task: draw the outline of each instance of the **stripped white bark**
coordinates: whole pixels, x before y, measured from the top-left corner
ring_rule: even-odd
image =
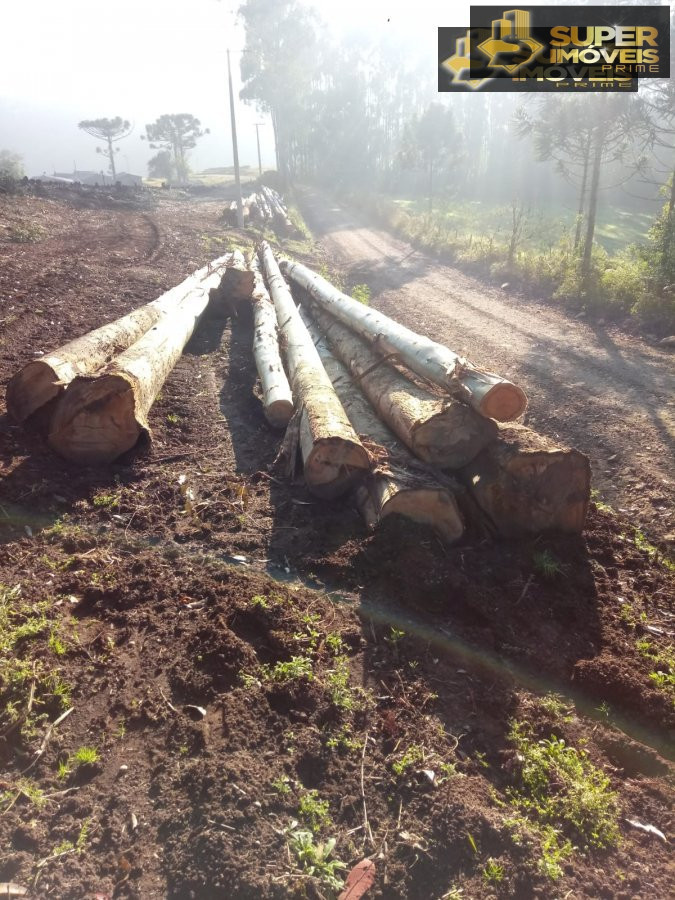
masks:
[[[257,261],[253,260],[252,267],[255,279],[255,285],[252,298],[254,314],[254,329],[253,352],[257,370],[260,378],[263,395],[263,409],[268,422],[274,427],[285,428],[293,413],[293,399],[291,390],[280,356],[276,313],[263,280]]]
[[[312,341],[301,319],[288,287],[280,273],[274,256],[268,244],[264,242],[261,246],[261,258],[270,293],[274,303],[294,398],[297,406],[299,441],[304,467],[305,480],[309,489],[318,496],[329,498],[337,496],[345,492],[366,475],[370,467],[370,458],[354,430],[334,390]]]
[[[440,468],[458,468],[466,464],[496,437],[498,429],[494,421],[483,417],[468,405],[449,397],[438,397],[421,388],[376,354],[368,343],[331,316],[322,308],[312,302],[312,313],[335,355],[345,364],[383,420],[416,457]]]
[[[464,532],[464,524],[454,495],[446,485],[442,485],[430,474],[414,470],[415,462],[413,458],[378,417],[372,407],[354,383],[346,367],[333,356],[319,328],[306,309],[302,308],[301,315],[318,351],[320,358],[338,396],[354,428],[363,440],[367,439],[378,460],[377,468],[356,488],[356,501],[368,527],[375,528],[384,518],[395,513],[432,527],[446,543],[451,544],[460,539]]]
[[[517,386],[497,375],[483,371],[446,347],[413,332],[381,313],[362,304],[338,290],[321,276],[299,263],[282,260],[279,266],[285,274],[308,292],[319,305],[368,341],[382,354],[393,354],[413,371],[456,394],[461,393],[466,401],[484,416],[502,421],[517,419],[525,410],[527,402],[524,392]]]
[[[216,270],[220,271],[230,259],[230,254],[226,254],[193,273],[182,282],[151,302],[129,314],[73,340],[23,367],[9,382],[6,396],[8,412],[16,421],[23,422],[38,409],[61,394],[67,385],[77,376],[94,373],[115,356],[133,344],[168,312],[200,285]]]
[[[209,302],[209,291],[220,283],[222,272],[216,271],[193,286],[192,290],[135,343],[94,376],[79,376],[73,380],[56,406],[48,438],[50,445],[65,458],[84,464],[98,464],[110,462],[134,446],[142,434],[151,435],[147,417],[157,395],[180,356]]]

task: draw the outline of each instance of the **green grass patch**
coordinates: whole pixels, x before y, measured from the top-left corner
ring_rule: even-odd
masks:
[[[541,854],[538,869],[550,878],[559,878],[562,874],[561,862],[572,854],[577,847],[581,851],[615,846],[619,839],[618,817],[619,809],[617,794],[612,790],[608,776],[592,763],[586,752],[568,745],[556,736],[537,741],[526,723],[513,722],[508,738],[516,747],[521,764],[520,784],[506,791],[508,801],[518,814],[511,823],[534,831],[540,838]]]

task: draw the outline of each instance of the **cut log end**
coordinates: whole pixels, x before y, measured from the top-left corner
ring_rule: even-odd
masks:
[[[311,451],[304,458],[304,476],[307,485],[312,494],[323,499],[333,499],[347,492],[365,476],[370,467],[369,455],[361,444],[338,437],[332,437],[314,441]]]
[[[42,360],[37,360],[28,364],[10,379],[7,387],[6,398],[7,410],[12,419],[18,422],[23,423],[38,409],[59,395],[63,390],[63,386],[58,383],[58,377],[51,366]]]
[[[590,466],[588,458],[576,450],[551,447],[545,439],[523,427],[511,426],[501,429],[502,438],[487,448],[463,470],[463,475],[470,487],[477,502],[494,524],[499,534],[506,537],[553,530],[568,533],[579,533],[583,530],[590,497]]]
[[[460,540],[464,533],[464,523],[456,501],[453,495],[441,487],[401,487],[397,480],[384,475],[375,475],[357,489],[356,499],[368,526],[374,529],[385,516],[397,514],[416,522],[430,526],[444,543],[452,544]]]
[[[292,417],[294,410],[293,403],[287,400],[277,400],[264,407],[264,413],[267,421],[272,427],[281,429],[286,428]]]
[[[523,390],[513,383],[507,382],[499,382],[492,387],[480,398],[479,411],[483,416],[501,422],[509,422],[518,419],[525,411],[527,407],[527,398]]]
[[[412,433],[412,451],[421,459],[437,467],[455,469],[464,466],[479,454],[498,435],[498,428],[492,420],[484,418],[471,408],[460,403],[451,403],[440,413],[419,424]]]
[[[52,422],[48,440],[51,447],[66,459],[86,465],[107,464],[135,446],[140,436],[148,431],[143,423],[139,422],[135,407],[135,395],[131,382],[119,375],[108,375],[97,378],[78,378],[73,381],[57,406]]]

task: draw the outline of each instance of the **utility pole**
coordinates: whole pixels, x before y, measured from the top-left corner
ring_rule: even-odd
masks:
[[[261,177],[263,173],[261,159],[260,143],[259,134],[259,127],[265,123],[255,123],[257,144],[258,163],[259,169],[259,174]]]
[[[230,59],[230,51],[228,48],[227,55],[230,109],[233,151],[233,157],[235,174],[237,210],[237,225],[240,229],[244,227],[243,209],[238,151],[234,99]]]

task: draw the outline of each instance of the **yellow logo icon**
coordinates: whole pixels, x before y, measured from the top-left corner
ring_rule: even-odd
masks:
[[[487,78],[475,79],[465,77],[470,74],[471,61],[469,54],[470,53],[471,39],[470,32],[467,32],[465,37],[461,37],[456,40],[454,53],[440,64],[450,73],[453,82],[458,82],[469,87],[470,89],[475,90],[491,79]]]
[[[503,17],[492,21],[492,36],[477,47],[491,59],[487,65],[490,68],[502,68],[510,73],[514,73],[522,66],[530,62],[543,50],[544,46],[530,36],[530,14],[522,10],[511,10],[503,13]]]

